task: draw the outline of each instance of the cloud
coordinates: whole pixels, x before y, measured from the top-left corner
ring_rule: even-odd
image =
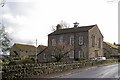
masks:
[[[32,43],[31,40],[30,42],[28,37],[27,39],[27,35],[23,35],[25,34],[24,28],[29,25],[27,25],[29,21],[28,18],[30,16],[26,16],[28,15],[30,10],[33,8],[32,3],[28,2],[7,2],[3,8],[1,8],[1,12],[3,17],[0,18],[3,18],[3,21],[2,21],[7,30],[10,35],[11,38],[13,38],[13,41],[16,42],[20,42],[24,43],[22,42],[26,43],[24,42],[28,43]],[[29,29],[25,29],[27,33],[27,30],[29,30]],[[25,36],[26,38],[22,38]],[[20,34],[21,32],[22,34],[22,35]]]
[[[117,41],[117,38],[114,39],[114,40],[107,36],[108,35],[112,35],[112,33],[106,33],[106,31],[109,27],[109,32],[113,32],[113,28],[116,32],[116,28],[114,29],[112,26],[118,27],[115,25],[117,24],[116,22],[117,16],[115,16],[116,11],[117,11],[115,6],[108,5],[104,0],[100,0],[99,2],[96,0],[91,0],[93,1],[87,0],[82,0],[84,1],[78,0],[8,0],[3,8],[3,12],[1,12],[1,7],[0,10],[0,14],[3,13],[3,20],[5,27],[6,25],[7,30],[10,34],[10,36],[15,40],[13,40],[14,42],[27,43],[34,43],[34,42],[37,37],[39,44],[43,44],[47,45],[47,35],[51,32],[52,25],[57,25],[61,20],[65,21],[70,24],[70,27],[73,27],[73,23],[76,21],[80,22],[80,26],[86,25],[97,24],[98,24],[99,27],[102,33],[105,34],[105,39],[112,41]],[[118,33],[114,33],[116,34]]]
[[[51,28],[51,26],[48,21],[46,26],[46,23],[47,19],[43,17],[47,16],[43,14],[45,13],[41,13],[41,10],[39,8],[35,8],[39,6],[39,4],[35,5],[36,3],[37,2],[30,3],[32,2],[7,2],[5,6],[4,5],[3,14],[4,12],[3,16],[4,24],[7,30],[10,35],[11,38],[13,38],[13,42],[28,43],[34,43],[34,41],[37,37],[38,39],[39,44],[45,44],[46,46],[47,38],[47,34],[46,34],[49,29],[49,28],[46,28],[46,31],[45,28],[46,27],[48,27],[48,23]]]
[[[8,10],[8,14],[9,13],[13,14],[13,16],[19,15],[23,15],[26,16],[27,15],[29,10],[32,9],[33,6],[31,5],[34,3],[28,2],[7,2],[6,5],[8,6],[4,6],[8,8],[7,12]]]

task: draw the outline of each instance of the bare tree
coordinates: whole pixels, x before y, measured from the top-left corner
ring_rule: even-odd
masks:
[[[56,30],[56,26],[52,25],[52,31],[55,31]]]
[[[6,0],[0,0],[0,5],[2,8],[5,4]]]
[[[61,21],[60,24],[64,30],[64,28],[69,28],[71,26],[65,21]]]
[[[56,58],[54,59],[58,62],[62,59],[68,57],[69,52],[73,50],[73,47],[69,45],[65,42],[61,43],[60,43],[55,46],[50,47],[49,50],[51,54],[51,57]]]
[[[69,28],[70,26],[67,22],[63,21],[59,22],[61,23],[57,23],[61,25],[61,29]],[[52,31],[55,31],[56,30],[56,26],[53,25],[52,27]]]

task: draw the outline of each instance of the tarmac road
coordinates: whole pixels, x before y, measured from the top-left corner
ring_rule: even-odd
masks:
[[[103,66],[91,68],[80,70],[78,70],[67,73],[64,74],[64,73],[60,75],[52,76],[52,78],[119,78],[118,73],[120,71],[119,67],[120,69],[120,63],[119,65],[117,64],[113,64],[111,65]]]

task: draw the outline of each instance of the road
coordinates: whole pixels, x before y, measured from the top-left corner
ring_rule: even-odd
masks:
[[[118,67],[118,64],[111,64],[113,65],[109,65],[103,66],[95,67],[84,69],[80,70],[82,69],[78,70],[80,69],[77,70],[66,73],[65,73],[58,75],[53,76],[50,78],[118,78],[118,74],[119,70],[118,72],[119,68],[118,68],[120,65],[120,63]]]

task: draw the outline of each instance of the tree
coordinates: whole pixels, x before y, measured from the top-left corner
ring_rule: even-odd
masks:
[[[64,28],[69,28],[70,25],[66,22],[65,21],[61,21],[60,24],[64,30]]]
[[[62,21],[59,23],[61,25],[61,29],[68,28],[71,26],[67,23],[68,22]],[[55,31],[56,30],[56,26],[52,26],[52,31]]]
[[[6,1],[4,0],[0,0],[0,6],[3,7],[4,6]]]
[[[5,33],[5,26],[4,28],[2,21],[0,24],[1,24],[0,27],[0,53],[2,50],[3,54],[7,54],[8,50],[9,52],[10,46],[10,39],[7,33],[6,31]],[[0,5],[2,8],[5,4],[6,0],[0,0]]]
[[[69,56],[66,55],[71,51],[73,50],[73,47],[69,45],[65,42],[66,43],[60,43],[55,46],[50,47],[49,50],[51,54],[51,57],[54,57],[57,62],[58,62],[62,59]]]
[[[5,28],[6,27],[2,26],[0,28],[0,51],[4,52],[3,53],[3,54],[7,54],[9,50],[11,45],[11,40],[10,42],[11,39],[9,37],[7,32],[5,32]]]

